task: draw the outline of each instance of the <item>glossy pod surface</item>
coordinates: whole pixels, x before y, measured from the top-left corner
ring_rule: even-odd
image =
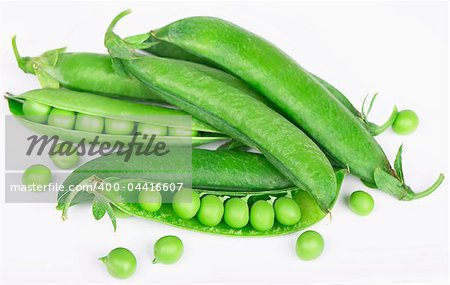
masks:
[[[203,224],[195,213],[187,218],[182,218],[176,214],[171,203],[163,203],[157,211],[147,211],[138,203],[129,203],[123,201],[135,201],[140,191],[111,191],[77,192],[75,197],[70,197],[72,192],[60,192],[58,208],[62,210],[65,216],[70,205],[100,197],[127,214],[156,221],[191,230],[215,234],[239,236],[267,236],[291,233],[307,227],[321,220],[325,215],[307,192],[291,187],[288,181],[260,155],[233,151],[212,151],[193,149],[193,155],[192,184],[195,192],[202,197],[217,197],[226,204],[228,198],[241,199],[247,203],[250,212],[254,204],[250,198],[253,197],[257,200],[266,200],[271,206],[279,196],[294,198],[302,214],[300,220],[293,225],[287,226],[278,223],[272,214],[272,225],[254,228],[249,221],[238,225],[222,220],[216,225],[208,226]],[[93,179],[91,169],[107,169],[124,159],[112,155],[99,158],[89,162],[82,166],[69,176],[64,183],[66,190],[71,185],[76,185],[85,183],[91,179],[98,185],[104,183],[118,183],[122,185],[158,180],[158,176],[166,169],[171,171],[179,165],[177,160],[166,161],[167,165],[156,165],[152,164],[151,158],[146,158],[149,162],[147,167],[151,170],[150,174],[142,169],[142,157],[137,156],[128,162],[127,172],[118,172],[99,171]],[[344,171],[338,171],[336,175],[339,188],[344,176]],[[236,184],[242,185],[242,189],[236,189]],[[223,215],[227,217],[227,206]],[[218,157],[223,157],[222,161],[217,161]],[[205,185],[205,181],[209,181],[211,185]],[[224,160],[230,162],[225,165]],[[240,171],[240,175],[235,174]]]
[[[191,142],[195,145],[223,139],[213,128],[199,121],[182,111],[158,106],[142,104],[114,99],[97,95],[63,89],[40,89],[30,91],[20,95],[7,97],[11,112],[19,118],[24,125],[36,132],[48,135],[56,135],[65,140],[77,142],[83,139],[89,142],[98,137],[101,142],[105,141],[110,142],[120,141],[125,143],[133,140],[134,125],[144,125],[161,126],[169,130],[175,130],[188,128],[189,136],[168,136],[167,131],[163,133],[150,133],[146,135],[159,135],[158,139],[175,144],[187,144]],[[49,106],[48,119],[41,120],[44,114],[37,117],[39,121],[35,121],[36,116],[27,116],[28,112],[23,107],[30,102],[44,106]],[[124,130],[129,133],[125,134],[117,125],[117,121],[130,125]],[[73,115],[73,122],[69,125],[65,122]],[[111,131],[111,120],[116,122],[116,127]],[[137,140],[143,140],[142,136],[136,136]],[[62,113],[56,117],[55,112]],[[123,134],[115,134],[121,130]],[[203,134],[209,134],[206,138]]]
[[[279,114],[261,102],[245,93],[214,78],[201,70],[187,66],[182,61],[151,56],[138,57],[128,49],[124,49],[122,45],[127,45],[119,37],[112,32],[113,25],[124,15],[120,15],[114,21],[105,37],[105,44],[113,57],[121,61],[127,70],[149,87],[160,91],[168,102],[177,106],[193,115],[198,117],[229,136],[261,151],[269,161],[299,187],[310,193],[325,213],[329,209],[337,194],[336,179],[332,168],[327,158],[309,137]]]
[[[443,179],[442,173],[434,185],[421,193],[414,193],[404,182],[403,178],[398,173],[403,171],[399,169],[392,169],[386,156],[367,128],[355,115],[354,110],[343,105],[319,80],[304,69],[285,53],[264,39],[238,26],[221,19],[210,17],[192,17],[179,20],[149,33],[153,39],[172,44],[193,55],[201,57],[242,79],[277,106],[282,113],[312,138],[324,151],[333,160],[369,184],[375,185],[381,190],[402,200],[411,200],[423,197],[434,191]],[[392,115],[398,114],[395,107]],[[391,116],[391,123],[396,116]]]

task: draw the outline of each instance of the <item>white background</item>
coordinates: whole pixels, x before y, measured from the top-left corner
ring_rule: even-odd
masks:
[[[303,262],[296,257],[294,247],[298,234],[269,238],[231,238],[191,232],[135,218],[120,220],[115,234],[108,220],[94,221],[89,207],[73,207],[68,222],[62,222],[54,204],[1,204],[1,238],[2,284],[43,284],[54,282],[61,284],[94,284],[231,283],[362,284],[434,282],[446,284],[448,269],[448,180],[431,196],[415,202],[400,202],[385,194],[370,190],[377,205],[369,217],[358,217],[348,209],[344,199],[354,190],[365,189],[355,178],[347,177],[343,186],[342,194],[333,212],[333,222],[323,221],[312,228],[323,234],[326,242],[325,252],[317,261]],[[428,187],[441,171],[447,174],[448,140],[448,23],[447,3],[374,2],[230,3],[111,3],[60,3],[1,3],[0,30],[1,92],[9,91],[19,93],[38,86],[35,78],[24,74],[17,68],[10,46],[11,35],[17,34],[19,47],[24,55],[36,55],[46,50],[67,45],[71,51],[105,51],[102,44],[104,31],[112,18],[123,9],[132,8],[134,13],[120,22],[116,31],[123,36],[162,26],[182,17],[197,15],[217,16],[232,21],[272,41],[310,70],[339,87],[358,107],[367,93],[380,92],[372,117],[375,122],[385,120],[395,103],[400,109],[409,108],[417,112],[421,120],[419,129],[411,136],[397,136],[391,130],[376,138],[392,161],[400,144],[404,142],[404,167],[407,181],[416,191]],[[112,279],[97,259],[118,245],[132,249],[138,259],[138,269],[132,278],[124,281]],[[169,266],[151,264],[153,243],[160,237],[169,234],[179,235],[185,243],[185,254],[179,263]],[[9,114],[4,100],[1,112]]]

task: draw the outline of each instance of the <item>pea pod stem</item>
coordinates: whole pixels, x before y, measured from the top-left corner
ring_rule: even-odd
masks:
[[[423,191],[414,193],[411,198],[408,199],[411,200],[415,200],[420,199],[429,195],[435,191],[441,184],[443,181],[445,177],[443,173],[441,173],[435,182],[430,187]]]
[[[365,104],[366,106],[366,101],[369,95],[366,95],[363,101],[362,107],[361,110],[361,117],[364,123],[366,124],[367,128],[372,135],[376,136],[382,133],[391,127],[395,120],[397,116],[398,112],[397,106],[394,106],[392,111],[388,119],[382,125],[378,125],[369,121],[368,117],[373,107],[375,101],[379,93],[375,93],[372,98],[368,108],[366,111]]]

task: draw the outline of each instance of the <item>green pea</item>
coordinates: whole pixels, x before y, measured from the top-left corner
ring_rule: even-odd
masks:
[[[70,143],[60,143],[55,146],[54,151],[53,149],[54,154],[50,155],[50,158],[52,161],[58,168],[63,169],[70,169],[74,167],[78,164],[79,160],[79,156],[77,151],[75,147]]]
[[[167,136],[167,127],[165,126],[154,125],[142,123],[138,123],[137,130],[138,133],[147,135],[166,136]]]
[[[398,134],[405,135],[410,134],[416,130],[419,124],[419,119],[417,115],[414,111],[410,110],[403,110],[398,113],[396,118],[392,126],[392,129]]]
[[[234,197],[230,199],[225,203],[224,214],[224,220],[227,225],[233,228],[237,228],[238,229],[243,227],[248,224],[249,218],[249,210],[247,202],[242,199]]]
[[[200,198],[198,194],[194,191],[190,189],[184,189],[179,191],[174,195],[172,203],[172,207],[174,211],[177,216],[183,219],[190,219],[194,217],[197,213],[200,207]]]
[[[311,231],[306,231],[299,236],[296,242],[296,251],[297,255],[300,259],[307,260],[312,260],[320,256],[323,251],[324,247],[324,240],[322,236],[318,232],[310,230]]]
[[[153,263],[172,264],[176,262],[180,259],[183,254],[184,249],[182,241],[178,237],[174,236],[164,236],[157,241],[154,246],[154,256]]]
[[[109,118],[105,118],[105,133],[107,134],[122,135],[128,135],[132,133],[133,133],[135,122],[126,120],[113,119]]]
[[[104,118],[102,117],[91,115],[80,113],[77,116],[75,127],[76,130],[92,133],[102,133],[104,129]]]
[[[52,181],[52,177],[50,169],[44,165],[39,164],[35,164],[27,168],[24,172],[22,178],[22,184],[26,185],[27,186],[42,186],[42,187],[47,185]]]
[[[108,271],[113,277],[124,279],[129,277],[135,272],[137,263],[136,259],[133,253],[129,250],[125,248],[119,247],[109,252],[108,255],[98,259],[105,264]]]
[[[140,191],[139,195],[138,200],[140,207],[146,211],[151,212],[155,212],[157,211],[161,208],[162,204],[162,197],[159,191],[148,191],[142,190],[144,191]]]
[[[196,130],[183,129],[179,128],[175,128],[169,127],[168,130],[168,136],[187,137],[194,137],[198,136],[198,131]]]
[[[213,195],[207,195],[202,197],[199,211],[198,210],[197,216],[198,220],[205,226],[215,226],[221,222],[224,212],[224,207],[222,202],[217,196]]]
[[[53,108],[50,113],[48,119],[48,125],[49,125],[60,128],[69,129],[73,129],[75,122],[76,117],[74,112],[55,108]]]
[[[364,216],[369,215],[372,211],[374,207],[374,201],[370,194],[367,193],[363,191],[355,191],[350,195],[349,202],[349,206],[352,211],[359,215]]]
[[[250,210],[250,222],[253,228],[259,231],[265,231],[269,230],[273,227],[274,223],[275,215],[273,207],[269,202],[262,200],[257,200],[252,206]]]
[[[34,122],[41,123],[45,123],[51,110],[51,106],[39,103],[34,101],[27,100],[23,103],[22,108],[23,112],[26,117],[30,120]]]
[[[275,213],[276,218],[279,223],[283,225],[290,226],[295,224],[299,222],[301,217],[301,212],[299,207],[297,203],[291,198],[285,197],[281,197],[276,200],[274,205]]]

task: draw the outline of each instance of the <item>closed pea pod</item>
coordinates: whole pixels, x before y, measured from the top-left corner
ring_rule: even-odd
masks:
[[[206,17],[191,17],[174,22],[164,27],[151,32],[153,39],[172,44],[196,56],[200,56],[239,77],[268,99],[281,110],[283,114],[309,135],[333,160],[366,182],[401,200],[414,200],[425,196],[434,191],[440,184],[444,177],[442,173],[431,187],[420,193],[414,193],[404,182],[403,178],[399,174],[402,169],[393,170],[383,151],[367,129],[351,111],[343,106],[315,77],[305,70],[291,58],[272,44],[238,26],[218,18]]]
[[[164,93],[166,100],[197,117],[201,117],[211,125],[229,136],[261,151],[269,161],[298,186],[312,194],[324,212],[328,211],[336,196],[336,178],[330,163],[318,147],[303,132],[277,113],[262,103],[241,90],[233,87],[215,78],[202,70],[185,65],[183,62],[150,56],[141,57],[131,51],[129,45],[121,40],[112,30],[117,22],[125,14],[123,13],[114,19],[105,36],[105,43],[112,57],[121,62],[129,72],[148,86]],[[226,99],[227,107],[222,106]]]

